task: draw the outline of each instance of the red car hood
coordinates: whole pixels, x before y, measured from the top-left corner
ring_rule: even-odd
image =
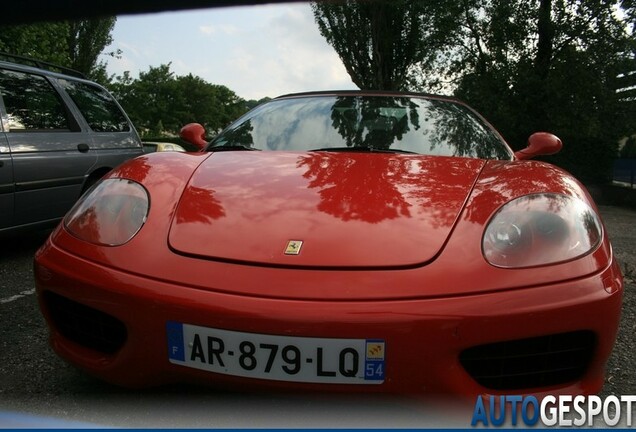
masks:
[[[174,252],[213,259],[252,263],[262,265],[338,268],[401,267],[422,264],[434,259],[446,242],[484,163],[476,159],[378,153],[325,153],[241,152],[213,153],[194,173],[180,200],[169,234],[169,243]],[[302,245],[294,248],[289,241],[302,241]]]

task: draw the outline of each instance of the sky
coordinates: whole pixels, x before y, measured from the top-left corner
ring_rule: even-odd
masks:
[[[171,71],[180,76],[191,73],[213,84],[224,85],[246,100],[277,96],[288,93],[318,90],[356,89],[335,51],[320,34],[308,2],[257,6],[202,9],[189,11],[119,16],[112,33],[113,43],[104,51],[122,50],[121,59],[102,57],[108,64],[108,74],[120,75],[128,70],[134,78],[151,67],[171,63]]]

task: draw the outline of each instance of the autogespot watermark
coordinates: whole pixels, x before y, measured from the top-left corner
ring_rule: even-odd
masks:
[[[602,425],[611,427],[618,425],[632,427],[632,411],[636,406],[636,395],[610,396],[603,398],[596,396],[574,396],[570,395],[546,396],[539,400],[536,396],[507,395],[482,397],[478,396],[475,405],[471,422],[471,426],[534,426],[540,423],[545,426],[569,427]]]

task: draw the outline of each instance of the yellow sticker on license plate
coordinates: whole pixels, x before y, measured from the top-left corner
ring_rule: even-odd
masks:
[[[281,336],[240,332],[210,328],[169,321],[166,326],[170,363],[222,374],[261,379],[284,381],[314,383],[351,384],[382,384],[385,378],[385,341],[377,339],[348,339]]]

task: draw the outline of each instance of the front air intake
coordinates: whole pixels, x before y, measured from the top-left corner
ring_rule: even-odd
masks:
[[[481,345],[464,350],[460,355],[460,362],[467,372],[482,386],[494,390],[520,390],[559,385],[578,380],[584,375],[593,357],[596,341],[594,333],[590,331],[573,332]]]
[[[112,316],[93,308],[86,306],[54,293],[46,291],[43,296],[44,302],[55,329],[66,338],[77,344],[101,353],[112,354],[119,350],[125,343],[127,336],[126,327],[122,322]]]

